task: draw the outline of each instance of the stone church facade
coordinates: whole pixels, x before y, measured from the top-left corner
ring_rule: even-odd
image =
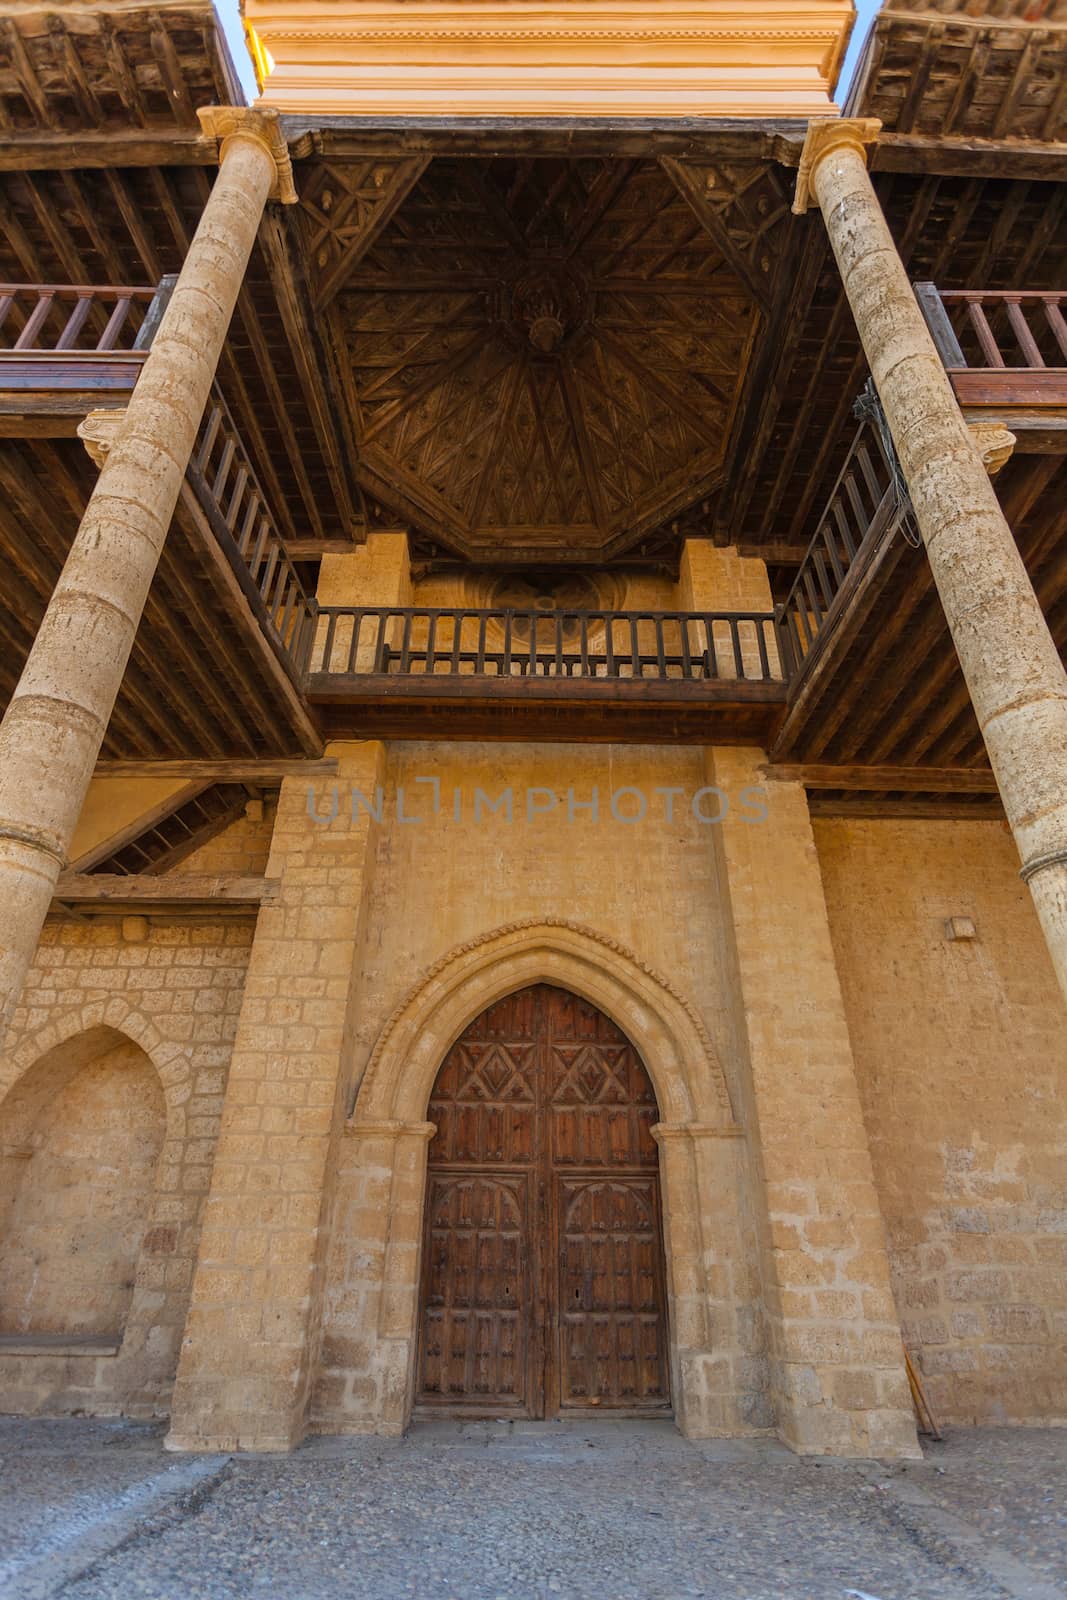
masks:
[[[460,4],[398,32],[400,8],[349,6],[340,24],[258,0],[247,16],[264,91],[255,111],[225,101],[225,53],[208,10],[195,37],[130,8],[118,45],[96,13],[60,8],[66,69],[29,9],[13,20],[2,153],[9,327],[0,356],[9,706],[0,740],[1,963],[10,1026],[0,1061],[0,1410],[168,1418],[173,1449],[287,1450],[310,1432],[403,1432],[413,1416],[671,1414],[688,1437],[777,1435],[800,1453],[908,1458],[919,1452],[907,1359],[942,1424],[1067,1421],[1067,1078],[1062,987],[1067,966],[1067,696],[1058,502],[1067,354],[1056,323],[1067,250],[1056,118],[1063,110],[1060,24],[984,17],[989,94],[967,99],[978,25],[903,6],[880,18],[844,116],[830,99],[849,21],[842,5],[784,7],[770,38],[733,38],[712,6],[698,7],[684,67],[666,15],[620,44],[588,5],[532,43],[490,8]],[[77,330],[46,343],[48,260],[138,284],[124,254],[139,241],[170,282],[153,339],[86,353]],[[1028,331],[1016,389],[975,400],[984,371],[951,297],[983,291],[993,346]],[[878,431],[856,442],[851,403],[871,370]],[[925,319],[908,252],[951,287]],[[573,85],[594,59],[612,67],[580,108]],[[919,60],[927,88],[901,105],[900,65]],[[193,210],[180,261],[153,242]],[[506,249],[523,256],[523,276],[488,281]],[[42,198],[53,181],[68,197],[50,231]]]

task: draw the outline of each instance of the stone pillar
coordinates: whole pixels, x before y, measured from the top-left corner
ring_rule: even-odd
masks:
[[[832,119],[811,122],[797,181],[795,211],[805,211],[813,196],[818,202],[905,477],[937,587],[1047,943],[1063,994],[1067,997],[1067,677],[1020,556],[910,286],[866,169],[865,146],[876,138],[880,123]]]
[[[721,788],[728,802],[721,823],[711,829],[726,934],[725,966],[731,986],[744,1127],[755,1174],[763,1307],[769,1348],[773,1419],[786,1442],[799,1453],[868,1456],[916,1456],[918,1450],[885,1242],[805,791],[799,784],[765,780],[761,751],[715,747],[706,751],[707,783]],[[681,605],[696,610],[766,611],[772,604],[765,563],[696,539],[683,548],[679,588]]]
[[[677,1426],[686,1437],[732,1436],[762,1430],[774,1422],[768,1413],[757,1331],[753,1325],[759,1294],[744,1242],[741,1197],[744,1189],[742,1128],[692,1123],[658,1123],[650,1129],[659,1149],[663,1199],[663,1225],[668,1261],[668,1295],[671,1330],[671,1382]]]
[[[284,1450],[299,1442],[305,1429],[309,1394],[318,1367],[329,1194],[344,1117],[344,1066],[353,1056],[352,1025],[364,912],[371,889],[377,832],[376,789],[383,782],[384,746],[371,742],[330,746],[340,765],[335,779],[287,778],[282,786],[267,875],[280,879],[279,897],[260,912],[244,990],[173,1402],[169,1449]]]
[[[405,531],[371,533],[364,544],[349,553],[323,556],[316,596],[321,606],[409,607],[413,604],[408,539]],[[377,629],[370,620],[363,623],[354,653],[351,649],[353,624],[349,617],[336,620],[331,638],[328,617],[321,617],[318,630],[315,665],[343,672],[352,656],[352,668],[357,671],[371,671],[379,642]],[[387,628],[387,643],[397,645],[402,629],[395,620]],[[323,660],[329,639],[330,662]]]
[[[679,568],[678,597],[679,608],[687,611],[716,610],[739,612],[773,612],[774,607],[766,563],[758,558],[741,556],[735,547],[719,547],[705,539],[689,539],[684,544]],[[739,631],[741,666],[745,675],[760,676],[760,654],[755,625],[742,624]],[[730,677],[731,645],[728,626],[724,623],[716,625],[714,632],[721,676]],[[779,671],[779,656],[776,638],[766,633],[764,640],[772,673]]]
[[[224,135],[220,170],[154,343],[100,475],[0,729],[0,973],[0,1038],[5,1031],[20,994],[73,835],[161,551],[266,199],[280,185],[295,199],[285,146],[274,114],[214,107],[200,114],[208,131]]]
[[[727,929],[727,963],[734,999],[734,1024],[745,1104],[741,1114],[756,1172],[764,1299],[770,1346],[772,1392],[779,1434],[798,1453],[886,1457],[919,1456],[898,1320],[891,1288],[884,1227],[874,1180],[806,797],[800,784],[763,780],[760,751],[717,747],[708,752],[708,782],[722,789],[731,801],[722,823],[711,831]],[[757,791],[767,812],[761,821],[755,797],[745,789]]]

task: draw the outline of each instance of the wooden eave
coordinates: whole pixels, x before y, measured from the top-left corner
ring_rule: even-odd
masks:
[[[208,757],[257,759],[321,754],[322,739],[297,686],[283,669],[222,563],[222,554],[184,493],[164,548],[102,750],[104,759]],[[78,439],[0,440],[0,631],[6,645],[0,656],[0,703],[6,704],[14,688],[96,478],[96,470]]]
[[[179,271],[209,191],[217,145],[202,136],[195,108],[208,103],[243,104],[242,93],[212,5],[168,0],[156,7],[116,5],[96,10],[44,10],[17,0],[0,23],[0,272],[7,281],[156,284],[163,273]],[[339,406],[304,290],[304,275],[284,207],[267,207],[220,365],[219,379],[287,537],[350,543],[361,534],[361,510],[336,422]]]
[[[888,0],[876,16],[849,93],[845,114],[879,117],[887,134],[927,136],[943,143],[972,140],[1025,140],[1038,145],[1067,142],[1067,30],[1057,0],[998,0],[995,9],[978,10],[966,0]]]

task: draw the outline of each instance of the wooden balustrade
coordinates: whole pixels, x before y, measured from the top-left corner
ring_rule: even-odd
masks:
[[[327,675],[548,680],[652,680],[694,683],[735,680],[779,684],[786,678],[774,616],[770,613],[622,611],[617,612],[563,611],[549,613],[511,609],[319,606],[318,627],[307,671]]]
[[[777,613],[779,632],[788,649],[791,668],[791,693],[795,693],[816,655],[818,646],[846,609],[875,554],[895,535],[906,513],[898,494],[893,467],[877,428],[865,421],[860,425],[790,591]]]
[[[1067,322],[1064,315],[1067,291],[944,291],[929,283],[916,283],[915,294],[961,406],[1067,406]]]
[[[0,391],[76,391],[88,393],[132,389],[176,280],[166,276],[157,287],[0,284]]]
[[[187,484],[231,566],[263,632],[295,682],[301,683],[315,637],[316,602],[305,590],[281,538],[250,459],[222,395],[216,388],[209,401],[186,473]]]
[[[0,437],[71,435],[86,412],[102,404],[122,406],[132,393],[177,278],[165,277],[156,288],[129,286],[39,285],[0,283]]]

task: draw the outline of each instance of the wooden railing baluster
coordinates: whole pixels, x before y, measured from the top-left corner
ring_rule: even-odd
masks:
[[[653,625],[655,646],[657,671],[660,678],[667,677],[663,629],[663,619],[661,615],[655,613],[650,619]]]
[[[1018,298],[1007,297],[1006,308],[1008,320],[1023,353],[1027,358],[1026,365],[1033,368],[1043,368],[1045,364],[1030,328]]]
[[[56,344],[56,350],[68,350],[74,347],[75,342],[93,307],[94,300],[91,294],[85,293],[79,295]]]
[[[231,531],[235,527],[240,514],[249,475],[247,466],[241,465],[235,476],[225,520]]]
[[[993,335],[979,299],[972,298],[967,301],[967,314],[989,366],[1002,369],[1005,364],[998,345]]]
[[[116,346],[119,335],[126,321],[132,302],[132,296],[124,293],[120,295],[96,347],[98,351],[113,350]]]
[[[1057,303],[1050,299],[1046,299],[1043,304],[1044,314],[1065,362],[1067,362],[1067,325]]]
[[[54,290],[41,293],[35,306],[14,345],[14,350],[23,351],[32,348],[50,314],[54,300]]]
[[[302,684],[303,674],[319,650],[318,606],[305,591],[276,528],[250,459],[220,391],[215,390],[207,407],[186,472],[188,486],[229,561],[267,639],[295,681]],[[321,669],[331,671],[337,619],[330,618],[323,643]]]

